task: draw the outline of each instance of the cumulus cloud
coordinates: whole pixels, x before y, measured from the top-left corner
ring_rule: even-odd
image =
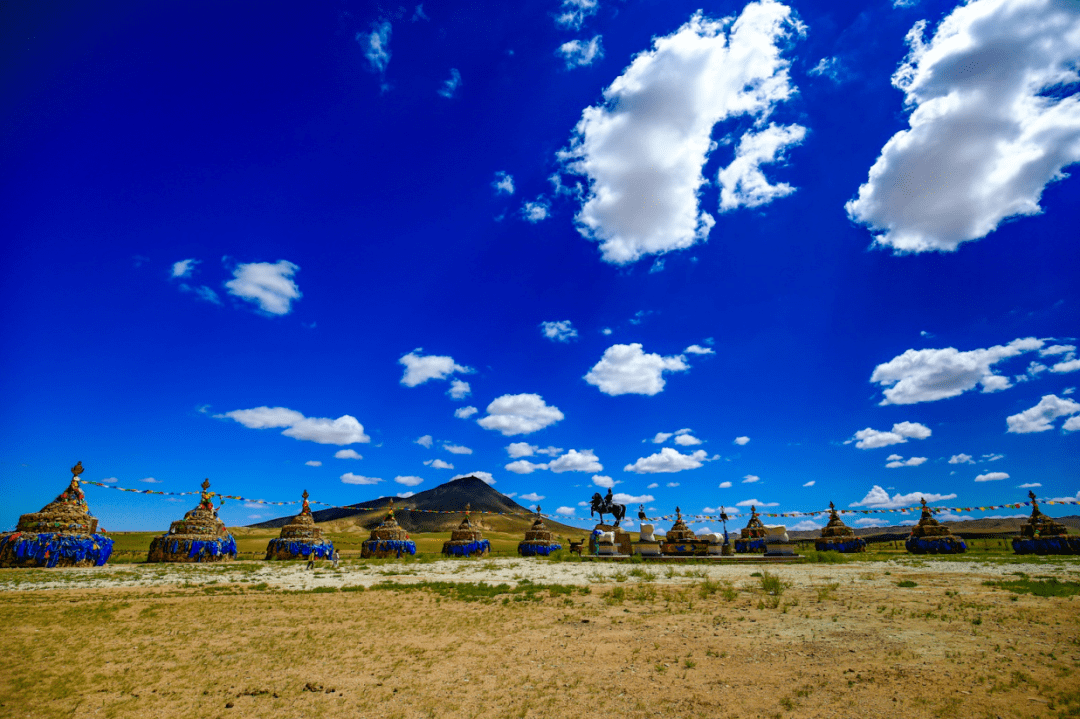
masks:
[[[433,445],[433,437],[430,435],[423,435],[414,442],[426,448],[431,448]]]
[[[561,516],[570,517],[574,516],[575,512],[575,508],[571,507],[563,506],[559,506],[555,511],[557,515]]]
[[[598,487],[607,488],[612,488],[617,484],[622,483],[612,479],[611,477],[599,475],[594,475],[592,478],[592,483]]]
[[[824,526],[812,520],[807,519],[788,527],[788,531],[812,531],[819,530]]]
[[[472,373],[473,369],[459,365],[449,356],[421,355],[422,348],[418,348],[398,359],[400,364],[406,367],[400,382],[405,386],[414,387],[431,380],[445,380],[455,373]]]
[[[473,450],[471,448],[464,446],[445,442],[441,445],[443,449],[453,454],[466,455],[472,454]]]
[[[482,428],[500,431],[505,436],[532,433],[551,425],[563,419],[565,415],[556,407],[547,405],[539,394],[502,395],[491,402],[486,409],[488,415],[476,421]]]
[[[713,349],[695,344],[692,344],[684,350],[684,354],[710,355],[715,353]]]
[[[760,481],[760,477],[756,475],[748,474],[742,479],[742,483],[755,483]]]
[[[732,482],[728,481],[723,481],[725,482],[721,482],[718,486],[720,488],[724,488],[724,489],[733,487],[732,486]]]
[[[465,406],[455,410],[454,415],[456,418],[467,419],[478,412],[477,408],[473,406]]]
[[[502,171],[495,172],[495,178],[491,185],[497,194],[501,194],[510,195],[514,194],[515,189],[513,177],[509,173]]]
[[[750,438],[746,436],[741,436],[734,439],[734,444],[741,446],[745,445],[750,442]]]
[[[981,384],[984,393],[1002,390],[1012,386],[1007,377],[993,372],[993,365],[1005,359],[1042,348],[1044,341],[1029,337],[1012,341],[1008,344],[961,352],[954,348],[915,350],[911,349],[874,369],[870,382],[886,387],[881,405],[896,404],[909,404],[938,400],[956,396]]]
[[[604,103],[584,110],[567,148],[557,155],[565,171],[588,177],[589,189],[576,219],[580,234],[599,243],[604,261],[624,265],[647,255],[683,249],[705,239],[716,220],[699,208],[698,194],[705,181],[701,171],[713,147],[712,135],[715,124],[745,115],[762,123],[776,106],[796,93],[788,77],[788,62],[780,57],[780,47],[792,31],[803,32],[787,6],[770,0],[747,3],[740,17],[713,21],[698,13],[671,35],[654,38],[652,49],[638,54],[620,76],[604,90]],[[746,136],[758,134],[751,128]]]
[[[472,476],[482,480],[489,485],[495,484],[496,482],[491,473],[480,471],[472,472],[455,476],[450,481]]]
[[[579,39],[575,39],[562,44],[555,53],[562,57],[567,69],[582,66],[586,66],[603,57],[602,39],[600,35],[597,35],[587,42]]]
[[[342,475],[340,478],[343,483],[355,485],[374,485],[383,481],[381,478],[374,478],[357,475],[349,472]]]
[[[1072,400],[1059,398],[1053,394],[1043,396],[1038,404],[1020,413],[1007,417],[1008,433],[1029,433],[1047,431],[1053,428],[1053,422],[1059,418],[1080,412],[1080,404]]]
[[[521,212],[523,219],[533,224],[535,224],[547,218],[550,211],[550,205],[546,199],[541,196],[534,201],[526,201],[522,206]]]
[[[850,218],[876,231],[875,242],[899,252],[954,251],[961,243],[985,237],[1007,217],[1038,214],[1040,196],[1047,183],[1064,178],[1063,167],[1080,160],[1080,100],[1076,95],[1059,91],[1078,81],[1080,5],[1064,0],[977,0],[959,6],[941,22],[929,43],[924,40],[926,21],[918,21],[908,34],[909,55],[892,78],[893,85],[905,93],[905,105],[910,108],[909,129],[897,133],[884,146],[857,198],[845,205]]]
[[[443,97],[449,99],[455,95],[462,82],[461,74],[457,68],[450,68],[450,77],[444,81],[442,87],[438,90],[438,94]]]
[[[234,279],[226,282],[225,286],[232,295],[255,304],[264,312],[276,315],[284,315],[290,313],[292,301],[300,299],[302,295],[292,277],[300,268],[291,262],[280,260],[274,264],[262,262],[239,264],[233,271]]]
[[[543,463],[535,463],[525,459],[519,459],[505,465],[505,469],[516,474],[530,474],[538,470],[547,468],[547,465]]]
[[[362,459],[362,456],[354,450],[350,449],[344,449],[337,451],[334,455],[334,457],[340,459]]]
[[[363,48],[371,70],[380,74],[384,73],[391,58],[389,46],[391,35],[391,22],[385,21],[373,23],[371,33],[356,32],[355,39]]]
[[[547,468],[551,471],[557,473],[570,472],[601,472],[603,468],[593,450],[589,449],[579,451],[571,449],[563,455],[548,463]]]
[[[992,472],[990,473],[981,474],[975,477],[974,482],[980,482],[997,481],[1011,478],[1009,474],[1004,472]]]
[[[880,431],[868,428],[856,432],[852,438],[845,441],[845,445],[855,441],[857,449],[872,449],[906,442],[910,439],[924,439],[932,435],[932,431],[927,427],[919,423],[907,422],[895,423],[891,431]]]
[[[685,455],[670,447],[663,447],[660,452],[647,457],[639,458],[635,463],[626,465],[623,471],[639,473],[671,473],[698,468],[702,466],[704,462],[708,461],[707,454],[704,450],[698,450],[689,455]]]
[[[516,442],[508,445],[506,448],[508,455],[512,458],[531,456],[538,454],[554,457],[562,453],[562,449],[557,447],[551,446],[543,448],[523,442]]]
[[[451,380],[450,387],[447,392],[452,399],[458,400],[463,399],[471,393],[471,388],[468,382],[455,378]]]
[[[1071,359],[1073,360],[1064,361],[1054,365],[1050,368],[1052,372],[1059,373],[1066,373],[1080,370],[1080,359]]]
[[[873,508],[901,508],[913,506],[920,503],[921,498],[925,498],[927,502],[936,502],[955,498],[957,494],[942,494],[919,492],[914,492],[906,494],[895,494],[891,498],[886,490],[875,484],[863,499],[848,505],[854,507],[863,506]]]
[[[519,497],[522,499],[531,502],[537,502],[545,498],[544,494],[543,496],[533,492],[527,494],[523,494]]]
[[[283,435],[301,440],[311,441],[322,444],[344,445],[370,442],[370,437],[364,433],[363,426],[352,416],[344,415],[336,419],[324,418],[308,418],[299,412],[283,407],[269,407],[263,406],[251,409],[237,410],[214,416],[218,418],[230,418],[249,428],[259,429],[284,427]]]
[[[784,150],[799,143],[805,138],[806,128],[798,125],[780,126],[772,124],[757,132],[746,132],[739,141],[734,160],[718,174],[721,187],[720,208],[723,213],[742,206],[754,208],[793,193],[795,188],[786,183],[770,184],[761,169],[761,165],[781,162],[784,158]]]
[[[702,440],[695,437],[690,434],[681,434],[675,437],[674,442],[681,446],[690,446],[702,444]]]
[[[418,485],[424,481],[422,478],[415,476],[397,476],[394,480],[396,483],[411,487]]]
[[[927,461],[927,457],[912,457],[906,460],[902,457],[898,455],[893,455],[888,458],[888,462],[885,466],[888,468],[896,468],[914,466],[919,466]]]
[[[888,526],[884,520],[879,518],[868,517],[854,520],[853,524],[859,527],[875,527]]]
[[[424,461],[424,464],[434,469],[454,469],[453,465],[440,459],[433,459]]]
[[[1066,420],[1062,427],[1065,431],[1071,432],[1076,431],[1080,431],[1080,416],[1076,416],[1070,418]]]
[[[626,504],[643,504],[653,502],[656,498],[652,495],[647,494],[641,495],[633,495],[622,493],[613,493],[613,501],[617,503]]]
[[[579,30],[586,18],[596,13],[599,5],[598,0],[563,0],[559,13],[555,18],[556,24],[564,28],[572,30]]]
[[[734,506],[741,507],[773,507],[778,506],[778,503],[772,503],[762,502],[756,499],[748,499],[739,502]]]
[[[196,265],[200,263],[200,261],[196,259],[192,258],[175,262],[172,266],[171,278],[190,278]]]
[[[322,466],[322,462],[317,460],[310,460],[305,462],[305,465],[314,467],[318,467]]]
[[[562,321],[547,321],[540,323],[540,326],[543,336],[553,341],[566,343],[578,337],[578,332],[572,325],[570,320]]]
[[[966,454],[962,453],[961,454],[953,455],[948,461],[949,464],[974,464],[975,462],[971,455]]]
[[[613,345],[607,349],[601,359],[584,377],[588,383],[598,387],[603,393],[613,396],[632,393],[652,396],[662,391],[666,383],[662,376],[664,372],[686,371],[690,368],[682,355],[664,357],[658,354],[644,353],[641,344],[634,343],[627,345],[619,344]]]

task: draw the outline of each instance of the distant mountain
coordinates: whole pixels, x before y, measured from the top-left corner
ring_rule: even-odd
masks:
[[[533,511],[518,504],[477,477],[471,476],[447,482],[431,489],[417,493],[407,498],[385,497],[357,503],[346,507],[313,511],[315,522],[337,531],[352,531],[369,530],[383,521],[392,500],[397,522],[408,531],[417,533],[450,531],[460,524],[466,504],[470,505],[472,523],[494,531],[516,532],[528,529],[533,523]],[[551,531],[567,535],[584,534],[585,530],[545,519],[545,523]],[[294,514],[247,526],[254,529],[275,529],[288,524]],[[416,510],[442,510],[438,514]],[[492,512],[504,514],[482,514],[482,512]]]

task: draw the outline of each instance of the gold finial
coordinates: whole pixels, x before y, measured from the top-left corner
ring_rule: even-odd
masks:
[[[927,508],[927,503],[925,497],[923,496],[924,497],[920,497],[921,504],[924,510],[928,509]]]
[[[678,506],[676,507],[677,521],[681,520],[681,512],[679,507]]]
[[[307,500],[309,496],[309,494],[307,490],[305,489],[302,494],[302,498],[305,500]]]
[[[1033,490],[1029,490],[1028,497],[1037,508],[1037,497]]]
[[[830,511],[833,513],[835,513],[835,506],[833,502],[831,500],[829,506],[830,507]]]
[[[536,512],[535,512],[538,517],[541,515],[541,507],[538,503],[536,506]]]
[[[470,512],[471,506],[470,502],[465,505],[465,513],[467,516]]]
[[[84,471],[82,464],[80,459],[75,466],[70,469],[73,475],[73,479],[78,480],[79,475]]]
[[[201,485],[201,488],[205,491],[209,489],[210,485],[209,479],[207,477]]]

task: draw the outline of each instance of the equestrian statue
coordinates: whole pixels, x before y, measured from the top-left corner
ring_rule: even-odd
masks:
[[[597,512],[600,516],[600,521],[603,525],[603,518],[604,514],[611,514],[614,519],[614,526],[618,527],[620,522],[626,513],[626,506],[613,502],[613,494],[609,488],[606,496],[602,497],[599,493],[595,493],[590,503],[590,516]]]

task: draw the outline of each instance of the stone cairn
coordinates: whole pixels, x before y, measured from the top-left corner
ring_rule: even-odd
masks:
[[[268,543],[265,560],[279,559],[284,560],[317,558],[320,559],[331,559],[335,550],[331,541],[322,538],[322,530],[316,526],[308,501],[309,494],[305,489],[302,495],[302,510],[290,523],[282,527],[279,537],[272,540]]]
[[[667,555],[682,555],[705,554],[708,548],[708,542],[699,538],[687,526],[681,515],[680,507],[676,507],[676,520],[666,533],[662,546],[662,554]]]
[[[91,515],[83,492],[79,486],[79,475],[84,471],[80,460],[71,470],[73,476],[67,489],[39,512],[21,515],[15,532],[0,534],[0,567],[79,567],[104,565],[112,552],[113,540],[97,530],[98,520]]]
[[[1080,537],[1070,537],[1066,526],[1040,512],[1035,493],[1029,490],[1029,496],[1033,509],[1029,521],[1020,527],[1019,535],[1012,540],[1012,547],[1017,554],[1080,554]]]
[[[361,558],[380,558],[395,557],[399,558],[406,553],[412,555],[416,554],[416,543],[410,539],[407,531],[399,526],[394,516],[393,500],[391,499],[388,513],[383,521],[371,531],[370,538],[362,543]]]
[[[766,549],[766,538],[767,531],[760,519],[756,511],[756,506],[751,506],[751,516],[746,527],[741,530],[740,537],[735,542],[735,551],[738,553],[745,553],[764,552]]]
[[[924,497],[921,499],[922,509],[922,516],[905,543],[906,550],[910,553],[921,554],[951,554],[962,553],[966,551],[966,545],[962,539],[951,534],[951,530],[934,519]]]
[[[535,518],[530,530],[526,530],[524,540],[519,543],[517,550],[520,556],[546,556],[555,551],[562,549],[562,545],[555,539],[553,533],[547,529],[542,519],[540,506],[537,504]]]
[[[442,549],[443,555],[456,557],[485,556],[490,552],[490,542],[483,538],[481,531],[472,525],[469,517],[470,505],[466,503],[465,516],[457,529],[452,532],[451,539],[445,542]]]
[[[843,553],[855,553],[865,551],[866,543],[864,539],[856,537],[853,529],[849,527],[843,522],[835,508],[834,504],[830,500],[830,517],[826,526],[822,528],[820,538],[815,540],[815,550],[820,551],[837,551]]]
[[[196,508],[187,512],[182,520],[172,522],[168,532],[153,539],[150,546],[147,561],[176,563],[229,561],[236,557],[237,551],[235,540],[218,517],[213,502],[214,493],[209,492],[210,482],[206,478],[201,486],[200,502]]]

